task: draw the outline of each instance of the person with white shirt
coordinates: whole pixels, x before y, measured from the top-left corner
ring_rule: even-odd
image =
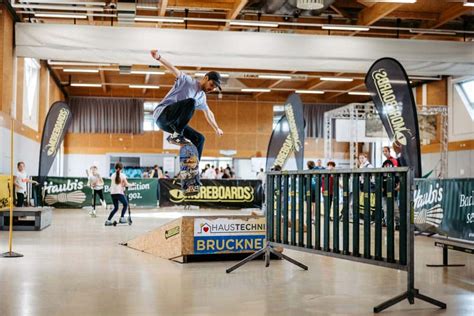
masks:
[[[208,168],[205,173],[203,178],[208,179],[216,179],[217,175],[215,171],[214,166],[212,166]]]
[[[93,208],[89,214],[92,217],[96,217],[96,200],[97,196],[99,197],[100,201],[101,204],[104,209],[106,208],[106,204],[103,192],[104,184],[104,182],[100,174],[99,174],[97,166],[93,165],[94,166],[91,166],[89,172],[87,169],[86,172],[88,176],[88,184],[91,188],[93,191],[93,200],[92,202]]]
[[[127,199],[125,195],[125,188],[131,185],[127,180],[126,176],[122,173],[123,165],[119,161],[115,165],[116,172],[111,176],[111,184],[110,191],[114,207],[109,215],[108,219],[105,222],[105,226],[112,226],[113,224],[112,218],[113,218],[119,207],[119,202],[123,204],[123,207],[120,218],[119,223],[127,223],[127,221],[124,217],[127,210],[128,204]]]
[[[374,167],[370,162],[368,159],[368,154],[366,153],[360,153],[358,157],[359,161],[359,168],[374,168]],[[364,188],[363,183],[364,185],[364,176],[361,175],[360,178],[361,191],[363,192]],[[371,182],[374,183],[374,181],[375,180],[371,179]]]
[[[30,180],[26,172],[25,163],[21,161],[17,163],[17,171],[14,177],[14,181],[16,196],[16,201],[15,206],[18,207],[23,207],[24,205],[25,198],[27,187],[27,183],[37,184],[39,183],[33,180]]]

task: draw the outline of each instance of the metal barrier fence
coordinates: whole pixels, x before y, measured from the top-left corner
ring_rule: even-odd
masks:
[[[412,179],[409,168],[400,168],[290,171],[269,172],[267,176],[266,191],[267,247],[226,271],[231,272],[246,262],[260,254],[265,254],[267,267],[271,253],[307,269],[304,265],[275,251],[276,246],[395,269],[407,271],[407,291],[375,307],[374,312],[379,312],[405,299],[413,305],[415,297],[445,309],[446,304],[423,295],[414,286],[414,233],[412,193]]]

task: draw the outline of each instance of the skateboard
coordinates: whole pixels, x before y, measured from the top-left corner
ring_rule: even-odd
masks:
[[[197,195],[200,189],[199,172],[199,157],[197,149],[193,144],[187,144],[180,147],[180,170],[179,177],[181,181],[181,188],[184,194],[188,196],[193,195]]]

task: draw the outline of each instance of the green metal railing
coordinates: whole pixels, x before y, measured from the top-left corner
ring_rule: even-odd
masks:
[[[267,247],[282,246],[286,248],[401,270],[407,271],[407,291],[400,295],[374,308],[374,312],[379,312],[405,299],[413,305],[415,297],[429,302],[442,308],[446,308],[446,304],[420,294],[414,287],[414,230],[412,200],[412,177],[408,167],[402,168],[313,170],[303,171],[276,171],[267,173],[266,215],[267,219]],[[269,252],[266,250],[267,262],[268,267]],[[399,217],[394,213],[398,207]]]
[[[268,241],[286,246],[302,248],[322,254],[345,258],[349,257],[369,263],[403,270],[407,270],[407,222],[409,202],[407,201],[408,179],[408,168],[399,168],[395,169],[361,169],[308,171],[298,172],[269,172],[267,182],[267,219],[269,228]],[[399,231],[395,231],[395,203],[399,203],[400,215]],[[383,225],[384,213],[382,207],[382,199],[386,199],[387,217]],[[395,251],[395,242],[400,239],[397,258]]]

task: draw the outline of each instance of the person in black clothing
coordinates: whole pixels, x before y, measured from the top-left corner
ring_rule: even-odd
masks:
[[[159,201],[160,194],[160,190],[159,179],[164,177],[160,167],[158,165],[154,165],[153,172],[152,170],[151,178],[156,178],[157,180],[157,201]]]

